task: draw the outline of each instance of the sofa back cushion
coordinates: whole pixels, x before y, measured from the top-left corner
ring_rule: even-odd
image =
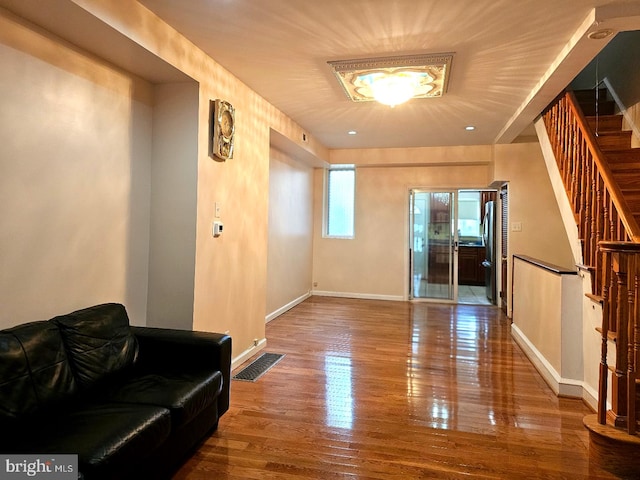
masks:
[[[0,332],[0,418],[5,425],[18,421],[24,417],[43,412],[49,407],[53,407],[74,395],[78,389],[72,373],[59,330],[56,326],[46,321],[26,323]]]
[[[87,308],[65,315],[55,317],[50,321],[59,326],[76,379],[82,388],[89,388],[107,377],[123,370],[132,365],[137,357],[138,346],[136,339],[131,330],[128,317],[124,306],[116,303],[108,303]]]

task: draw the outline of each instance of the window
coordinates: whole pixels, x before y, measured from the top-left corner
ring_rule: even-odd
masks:
[[[343,168],[335,168],[328,170],[327,174],[326,211],[326,236],[333,237],[353,238],[354,234],[354,216],[355,194],[355,170],[352,166]]]
[[[480,238],[482,234],[481,229],[481,203],[480,192],[476,191],[460,191],[458,202],[458,233],[460,238],[471,239],[475,239]]]

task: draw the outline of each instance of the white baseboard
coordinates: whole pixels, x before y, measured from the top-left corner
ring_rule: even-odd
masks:
[[[280,315],[284,313],[302,302],[307,299],[312,295],[310,291],[305,294],[297,298],[280,308],[273,312],[269,314],[265,317],[265,324],[276,318]]]
[[[556,395],[569,397],[584,398],[584,383],[578,380],[562,378],[552,365],[546,359],[515,324],[511,324],[511,335],[540,374]]]
[[[583,399],[585,403],[595,411],[599,410],[598,409],[598,395],[597,391],[587,384],[585,383],[583,387]]]
[[[232,359],[232,363],[231,368],[233,370],[237,367],[256,354],[265,348],[267,344],[266,337],[258,341],[257,345],[252,346],[246,350],[236,357]]]
[[[402,296],[387,295],[369,294],[356,293],[346,292],[324,291],[313,290],[311,295],[320,296],[333,297],[348,298],[361,299],[374,300],[397,301],[404,301],[407,299]]]

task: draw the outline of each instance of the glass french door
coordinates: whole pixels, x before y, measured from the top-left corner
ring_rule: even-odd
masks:
[[[454,191],[440,191],[410,190],[410,257],[411,261],[410,272],[410,299],[427,299],[457,302],[457,232],[455,226],[456,206],[455,195]]]

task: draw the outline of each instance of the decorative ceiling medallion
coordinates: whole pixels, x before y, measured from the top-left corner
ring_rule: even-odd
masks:
[[[419,55],[374,58],[336,61],[328,62],[349,99],[355,102],[372,101],[379,101],[377,87],[386,83],[402,83],[412,91],[407,97],[412,98],[429,98],[440,97],[446,92],[453,56],[452,52],[443,54]]]

